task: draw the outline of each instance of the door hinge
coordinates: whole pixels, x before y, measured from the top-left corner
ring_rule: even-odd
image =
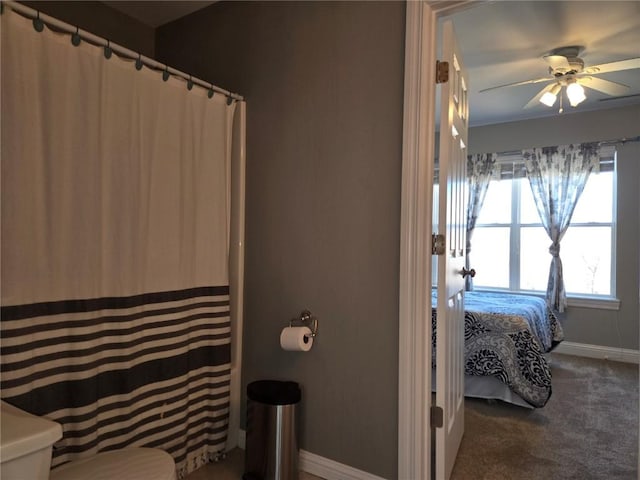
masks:
[[[444,61],[436,61],[436,84],[444,83],[448,82],[449,78],[449,63]]]
[[[441,255],[445,254],[446,246],[445,240],[445,236],[441,234],[432,234],[432,255]]]
[[[443,409],[438,406],[431,406],[430,411],[430,426],[433,428],[443,428]]]

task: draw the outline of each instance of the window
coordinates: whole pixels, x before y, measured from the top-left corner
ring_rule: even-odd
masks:
[[[471,265],[477,272],[474,282],[475,288],[538,292],[546,292],[551,257],[548,251],[551,242],[541,224],[528,181],[513,174],[509,177],[492,180],[474,230],[470,255]],[[570,225],[561,242],[560,254],[563,264],[565,286],[568,296],[615,297],[615,232],[616,204],[615,152],[607,158],[603,157],[600,172],[591,174],[574,212]]]

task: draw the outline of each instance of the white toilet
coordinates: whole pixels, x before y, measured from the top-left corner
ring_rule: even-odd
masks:
[[[50,471],[52,445],[63,436],[61,425],[50,420],[32,415],[0,400],[0,477],[5,480],[176,480],[175,462],[169,454],[159,449],[147,448],[133,448],[100,453],[88,458],[70,462]]]

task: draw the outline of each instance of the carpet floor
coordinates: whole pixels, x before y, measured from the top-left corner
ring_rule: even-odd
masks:
[[[465,399],[465,432],[452,475],[452,480],[541,480],[545,479],[614,480],[636,480],[638,476],[638,365],[555,354],[550,354],[554,393],[542,409],[529,410],[503,403],[472,399]]]

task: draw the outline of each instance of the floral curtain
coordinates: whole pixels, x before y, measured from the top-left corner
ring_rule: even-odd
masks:
[[[566,294],[564,286],[562,264],[560,257],[560,243],[570,223],[573,212],[591,171],[599,168],[599,145],[595,143],[538,148],[523,150],[526,172],[532,191],[535,203],[543,225],[552,242],[549,251],[552,256],[546,296],[549,306],[562,313],[566,306]]]
[[[467,209],[466,252],[466,256],[465,260],[467,269],[471,268],[470,263],[471,239],[480,210],[485,199],[489,184],[495,169],[497,154],[493,153],[487,154],[475,154],[467,156],[467,171],[469,190],[469,199]],[[473,290],[473,278],[467,274],[466,279],[466,290]]]

